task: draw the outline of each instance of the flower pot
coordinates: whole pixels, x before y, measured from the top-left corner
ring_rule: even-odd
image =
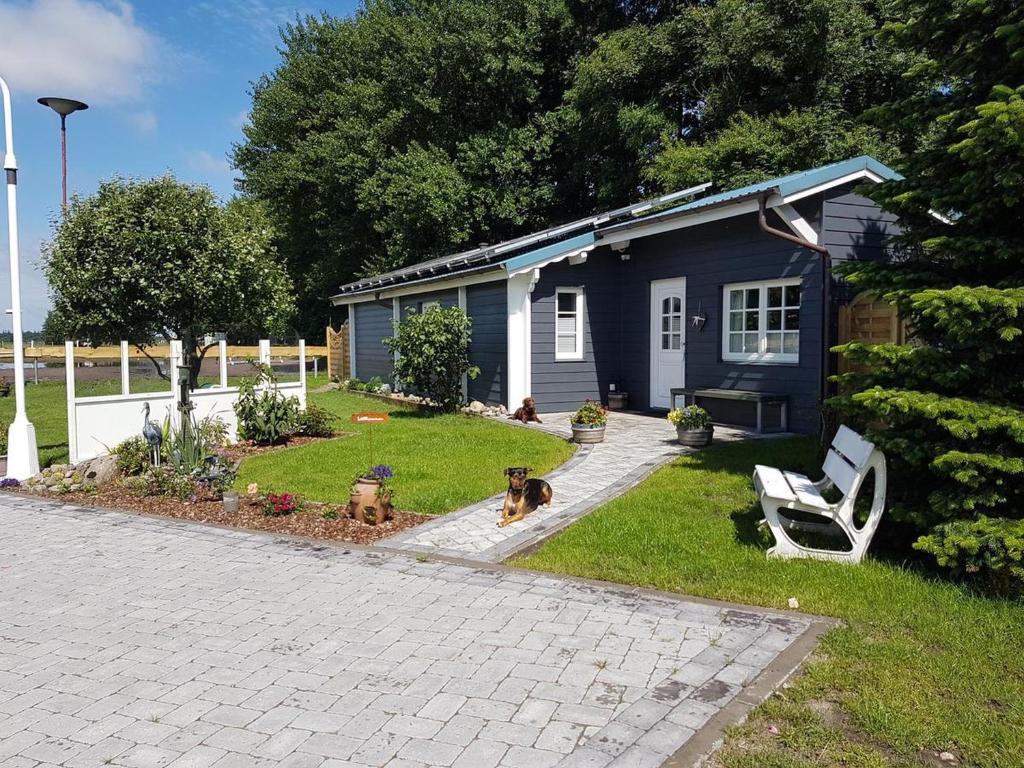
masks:
[[[571,423],[573,441],[582,444],[591,444],[603,442],[605,435],[606,425],[594,425]]]
[[[698,429],[687,429],[677,426],[677,438],[680,445],[691,447],[700,447],[709,445],[712,441],[714,428],[710,425],[706,427]]]
[[[608,409],[618,411],[623,410],[627,407],[628,399],[628,393],[624,392],[610,392],[608,395]]]
[[[239,510],[239,493],[234,490],[223,491],[222,502],[224,511],[229,514],[236,514]]]
[[[375,525],[391,518],[393,510],[390,500],[390,492],[381,494],[380,481],[372,478],[358,478],[350,496],[349,513],[351,517],[361,523]],[[375,510],[369,516],[366,512],[367,508]]]

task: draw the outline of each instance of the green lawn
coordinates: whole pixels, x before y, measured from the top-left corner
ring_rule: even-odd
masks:
[[[506,466],[529,465],[539,474],[550,471],[570,457],[573,449],[566,441],[541,432],[521,429],[473,416],[453,415],[432,416],[353,393],[335,391],[310,395],[311,400],[339,415],[338,429],[354,432],[354,436],[272,452],[245,460],[240,469],[239,488],[256,481],[263,489],[300,493],[313,500],[347,502],[351,481],[373,464],[389,464],[394,469],[395,504],[402,509],[433,515],[448,512],[485,498],[508,486],[502,473]],[[350,424],[349,416],[358,411],[389,411],[391,422],[375,426]]]
[[[981,597],[960,586],[936,580],[908,565],[871,561],[856,567],[811,561],[768,561],[755,525],[761,516],[749,478],[755,461],[814,473],[814,445],[806,439],[723,445],[675,461],[637,488],[581,520],[531,556],[515,561],[519,566],[784,609],[790,596],[798,598],[801,610],[841,618],[846,625],[828,632],[806,672],[796,683],[761,706],[746,725],[733,730],[716,763],[730,768],[936,765],[934,753],[949,750],[962,757],[962,765],[1007,766],[1024,765],[1024,605]],[[767,730],[772,723],[780,729],[777,736]]]

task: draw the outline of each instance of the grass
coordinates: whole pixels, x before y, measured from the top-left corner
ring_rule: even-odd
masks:
[[[962,586],[935,579],[914,565],[870,560],[857,567],[812,561],[768,561],[756,523],[762,516],[749,480],[754,462],[766,462],[815,473],[814,445],[807,439],[725,445],[679,459],[630,492],[584,518],[530,556],[514,561],[520,566],[782,609],[796,596],[803,611],[841,618],[845,625],[828,632],[802,676],[758,708],[746,724],[732,730],[716,764],[730,768],[808,768],[936,765],[938,752],[951,751],[967,766],[1020,766],[1024,747],[1024,612],[1021,603],[985,598]]]
[[[395,503],[399,508],[426,514],[447,513],[496,493],[508,485],[502,473],[507,466],[531,465],[538,474],[550,471],[570,457],[573,448],[563,440],[537,431],[516,428],[477,417],[458,414],[432,416],[353,393],[334,391],[310,396],[313,401],[340,416],[339,428],[355,433],[349,437],[287,449],[249,458],[240,467],[239,486],[255,481],[264,490],[295,492],[317,501],[348,502],[351,481],[373,464],[390,464],[394,470]],[[361,411],[388,411],[391,421],[381,425],[351,425],[350,414]]]

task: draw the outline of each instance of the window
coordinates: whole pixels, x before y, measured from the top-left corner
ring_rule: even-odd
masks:
[[[441,303],[437,300],[421,302],[420,313],[426,312],[428,309],[435,308],[441,308]]]
[[[669,296],[662,299],[661,314],[661,350],[666,351],[670,350],[677,351],[682,349],[682,299],[678,296]]]
[[[583,360],[583,288],[557,288],[555,294],[556,311],[555,324],[555,360]]]
[[[757,283],[727,285],[724,289],[723,360],[741,362],[798,362],[799,350],[800,280],[780,280]]]

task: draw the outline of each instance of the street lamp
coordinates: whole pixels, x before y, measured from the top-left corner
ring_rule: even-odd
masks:
[[[34,426],[28,419],[25,407],[24,361],[20,285],[16,192],[17,180],[17,167],[13,144],[12,112],[10,91],[6,82],[0,76],[0,84],[5,122],[5,152],[3,162],[6,178],[11,292],[12,296],[11,312],[14,353],[15,399],[15,416],[8,433],[7,477],[24,480],[38,473],[39,465]]]
[[[61,150],[62,172],[62,210],[66,210],[67,204],[67,166],[66,143],[66,117],[76,111],[88,109],[88,105],[76,100],[57,97],[44,97],[37,99],[39,104],[52,108],[61,118]]]

